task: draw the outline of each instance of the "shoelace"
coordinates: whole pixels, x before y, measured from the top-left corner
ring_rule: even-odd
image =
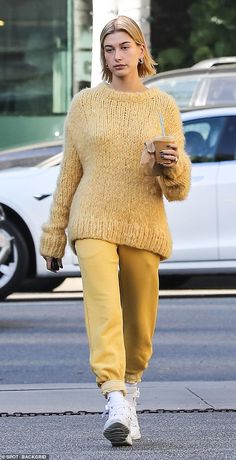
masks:
[[[140,391],[138,387],[136,391],[135,399],[140,397]]]
[[[134,404],[133,406],[135,410],[136,403],[136,399],[140,397],[140,392],[139,388],[137,388],[135,394],[135,395],[133,399]],[[103,418],[108,415],[109,415],[109,407],[108,403],[105,405],[105,409],[102,414],[102,418]],[[130,406],[132,410],[132,405],[130,405]],[[111,406],[111,408],[114,408],[114,406]]]
[[[136,406],[137,402],[136,399],[140,397],[140,392],[139,388],[137,388],[135,394],[134,392],[133,396],[131,392],[130,395],[132,395],[133,405],[132,403],[132,405]]]
[[[116,411],[118,408],[119,406],[119,411],[121,407],[122,407],[125,412],[126,410],[125,403],[123,404],[123,408],[120,404],[118,405],[118,403],[116,408],[116,405],[109,405],[109,404],[108,402],[105,406],[105,409],[103,413],[102,414],[102,418],[104,418],[107,414],[108,416],[110,411],[113,412],[113,415],[116,415]]]
[[[105,406],[105,409],[102,414],[102,418],[103,418],[107,415],[109,414],[109,408],[107,403]]]

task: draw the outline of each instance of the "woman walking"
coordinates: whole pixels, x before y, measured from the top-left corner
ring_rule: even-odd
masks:
[[[106,398],[108,418],[102,434],[114,445],[131,445],[133,440],[141,437],[136,411],[137,385],[140,381],[152,354],[152,342],[157,316],[158,290],[158,268],[160,260],[170,257],[172,244],[163,203],[163,194],[169,201],[186,199],[190,184],[190,161],[184,150],[184,138],[179,111],[172,97],[157,89],[148,89],[143,85],[142,78],[155,73],[153,60],[146,46],[143,34],[136,22],[125,16],[120,16],[106,24],[101,33],[101,55],[103,82],[94,88],[82,90],[73,97],[65,125],[64,155],[51,210],[49,222],[43,226],[41,253],[46,260],[47,269],[55,271],[61,267],[67,238],[65,231],[67,227],[70,245],[78,257],[83,282],[85,318],[90,350],[90,364],[102,393]],[[175,140],[161,154],[161,175],[145,177],[140,172],[140,160],[144,142],[161,134],[160,112],[164,121],[166,133],[172,135]]]

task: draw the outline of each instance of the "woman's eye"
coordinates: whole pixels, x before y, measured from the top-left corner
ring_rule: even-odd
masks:
[[[126,49],[125,50],[129,48],[127,47],[122,47],[122,49]]]

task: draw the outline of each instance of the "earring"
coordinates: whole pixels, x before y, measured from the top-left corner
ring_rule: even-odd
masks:
[[[143,64],[144,62],[143,58],[140,58],[138,62],[140,63],[138,64]]]
[[[106,62],[106,66],[108,69],[108,64]]]

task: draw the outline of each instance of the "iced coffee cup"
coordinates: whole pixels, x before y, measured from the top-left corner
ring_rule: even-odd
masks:
[[[164,150],[168,150],[168,145],[174,142],[174,137],[172,136],[158,136],[154,138],[153,137],[152,141],[155,146],[155,152],[156,162],[158,163],[162,163],[163,160],[162,159],[160,155],[160,152]]]

